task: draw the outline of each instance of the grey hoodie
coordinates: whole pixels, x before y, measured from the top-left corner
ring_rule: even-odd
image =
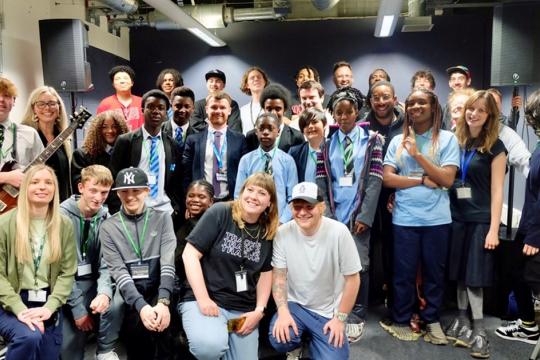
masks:
[[[71,309],[74,319],[79,319],[89,313],[85,306],[85,298],[86,294],[79,288],[78,283],[84,281],[97,281],[97,294],[105,294],[112,300],[112,286],[110,274],[102,258],[101,244],[99,240],[99,230],[103,221],[109,217],[107,205],[103,205],[96,215],[91,220],[90,229],[88,233],[88,246],[86,256],[86,262],[91,264],[92,269],[92,273],[82,277],[76,276],[72,291],[66,303]],[[61,203],[60,208],[61,212],[69,218],[72,222],[75,236],[74,240],[76,245],[78,264],[83,264],[81,246],[81,219],[84,223],[84,218],[81,214],[78,205],[79,195],[73,195]]]

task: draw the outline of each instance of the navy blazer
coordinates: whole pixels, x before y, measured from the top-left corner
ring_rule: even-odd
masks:
[[[279,143],[278,148],[287,153],[292,146],[302,144],[305,140],[303,134],[299,131],[287,125],[284,125],[283,130],[280,135],[280,139]],[[246,139],[248,146],[248,152],[257,149],[259,146],[259,142],[254,128],[246,134]]]
[[[179,152],[171,135],[162,131],[162,139],[165,155],[165,192],[171,201],[171,205],[175,211],[182,209],[183,205],[181,199],[182,196],[181,187],[176,184],[181,184],[182,171],[181,170],[181,157]],[[119,171],[130,166],[137,167],[141,158],[143,139],[143,135],[142,128],[119,136],[115,144],[111,155],[110,168],[114,179]],[[117,211],[119,208],[119,203],[118,208],[112,209]]]
[[[302,143],[304,144],[296,145],[290,148],[288,153],[293,158],[295,162],[298,175],[298,183],[305,181],[305,172],[309,154],[309,143],[307,142]]]
[[[187,137],[182,160],[182,166],[184,173],[184,191],[186,191],[190,183],[194,180],[204,179],[204,168],[206,152],[206,145],[208,134],[208,127],[202,131],[191,135]],[[247,149],[245,137],[240,133],[231,130],[227,128],[226,134],[227,146],[226,150],[227,162],[227,178],[229,195],[232,199],[234,193],[239,163],[242,156],[247,153]]]

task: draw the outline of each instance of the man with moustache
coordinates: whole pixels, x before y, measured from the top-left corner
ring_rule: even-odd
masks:
[[[159,90],[155,89],[149,91],[142,96],[142,103],[144,118],[144,124],[140,129],[119,136],[112,152],[110,167],[114,177],[122,170],[131,166],[140,168],[147,174],[151,191],[146,199],[146,205],[173,215],[176,220],[181,208],[181,189],[178,185],[181,181],[180,161],[181,157],[173,137],[169,134],[162,131],[162,123],[167,120],[167,111],[170,105],[167,95]],[[119,206],[117,202],[116,207],[111,213],[117,212]]]
[[[218,69],[214,69],[209,71],[205,74],[206,84],[208,91],[208,96],[223,92],[226,85],[226,76],[224,72]],[[206,121],[207,117],[206,107],[207,103],[207,98],[204,98],[197,101],[194,105],[194,112],[190,121],[191,125],[195,130],[200,131],[207,127]],[[239,106],[237,102],[231,99],[230,104],[231,110],[227,122],[228,128],[231,130],[242,133],[242,125]]]
[[[246,140],[242,134],[231,130],[228,126],[228,120],[231,113],[231,106],[232,100],[228,94],[223,92],[217,92],[208,96],[206,100],[206,111],[209,125],[203,130],[187,137],[182,159],[184,191],[193,180],[204,179],[213,184],[215,197],[221,201],[230,200],[234,194],[239,162],[241,158],[247,151]]]

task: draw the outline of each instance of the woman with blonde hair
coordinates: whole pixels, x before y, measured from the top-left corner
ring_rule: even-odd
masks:
[[[86,133],[82,147],[75,150],[72,157],[71,164],[71,179],[72,187],[75,192],[81,177],[81,170],[88,166],[97,164],[109,167],[112,149],[119,135],[129,132],[125,119],[122,114],[112,110],[108,110],[97,115],[91,123]]]
[[[68,127],[68,116],[63,102],[61,98],[54,88],[47,86],[40,86],[31,92],[21,123],[32,127],[36,129],[44,146],[50,144],[62,131]],[[58,179],[61,179],[58,190],[60,197],[60,202],[66,200],[71,194],[71,184],[68,180],[70,177],[70,162],[72,151],[71,139],[67,139],[64,143],[45,163],[53,168]]]
[[[187,238],[187,244],[182,256],[188,281],[190,286],[183,295],[178,308],[188,340],[191,353],[198,359],[218,359],[224,357],[228,359],[258,359],[258,324],[263,317],[271,289],[271,273],[272,241],[279,225],[277,199],[275,187],[272,176],[264,173],[256,173],[248,178],[242,186],[238,199],[227,203],[217,203],[207,210]]]
[[[456,125],[456,135],[461,151],[461,160],[460,169],[450,193],[451,209],[453,221],[449,260],[449,279],[457,282],[457,301],[459,313],[446,331],[447,337],[455,341],[455,345],[471,348],[470,356],[477,358],[489,358],[489,347],[483,320],[483,288],[492,286],[494,281],[495,248],[499,245],[499,226],[501,217],[507,149],[499,138],[499,111],[494,98],[489,92],[482,90],[471,95],[465,103],[463,113]],[[467,313],[470,304],[473,321],[473,332]]]
[[[70,221],[59,212],[58,182],[53,169],[45,165],[41,164],[32,167],[28,170],[22,183],[18,200],[18,207],[0,216],[0,263],[4,265],[0,267],[0,334],[8,343],[7,359],[43,359],[52,360],[59,358],[62,335],[62,314],[59,310],[71,292],[76,268],[76,258],[73,228]]]

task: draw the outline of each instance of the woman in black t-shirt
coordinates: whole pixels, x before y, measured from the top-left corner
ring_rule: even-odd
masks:
[[[489,358],[489,348],[483,321],[483,287],[492,286],[494,269],[494,249],[499,245],[499,226],[502,208],[503,189],[506,163],[506,149],[499,138],[499,112],[494,98],[486,91],[477,91],[466,101],[463,113],[456,126],[456,134],[461,150],[460,169],[450,195],[453,222],[449,266],[450,279],[458,281],[457,294],[459,316],[451,324],[446,333],[448,338],[455,341],[458,346],[471,347],[471,356],[478,358]],[[472,334],[467,314],[467,310],[470,303],[473,320],[473,329]]]
[[[256,359],[258,355],[258,324],[264,315],[264,311],[271,291],[271,273],[272,241],[278,226],[277,198],[273,179],[269,174],[257,173],[248,178],[241,189],[239,198],[232,202],[216,204],[207,210],[188,237],[186,247],[182,256],[188,281],[192,288],[186,290],[178,307],[189,342],[190,352],[198,358],[218,359],[224,356],[229,359]]]

